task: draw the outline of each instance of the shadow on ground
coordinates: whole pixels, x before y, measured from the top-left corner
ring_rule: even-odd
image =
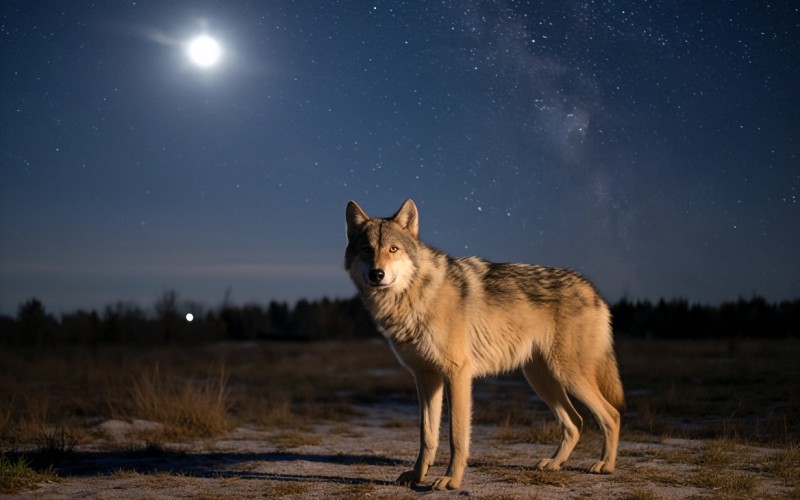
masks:
[[[283,452],[257,453],[200,453],[164,450],[153,445],[142,449],[113,451],[75,451],[20,453],[9,454],[9,458],[15,460],[20,456],[24,456],[35,470],[52,470],[58,477],[91,477],[130,473],[150,474],[163,473],[201,478],[265,479],[283,481],[326,481],[336,483],[356,484],[367,483],[378,485],[393,485],[392,481],[378,481],[361,478],[296,474],[281,474],[255,470],[254,464],[264,465],[280,462],[302,462],[349,466],[354,465],[377,466],[398,466],[406,462],[395,458],[366,455],[342,454],[329,455]]]

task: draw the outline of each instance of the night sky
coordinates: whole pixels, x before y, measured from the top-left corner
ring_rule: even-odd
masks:
[[[225,297],[237,304],[353,296],[355,291],[343,270],[345,205],[353,198],[372,216],[389,216],[410,196],[419,204],[422,240],[454,255],[576,268],[590,278],[608,300],[678,298],[709,304],[761,295],[771,302],[800,297],[800,10],[798,2],[710,1],[337,1],[204,2],[132,1],[5,1],[0,5],[0,313],[14,314],[22,302],[36,296],[51,312],[98,308],[121,300],[149,307],[166,290],[176,289],[181,298],[217,307]],[[210,68],[193,64],[187,53],[187,41],[200,33],[216,38],[223,53]]]

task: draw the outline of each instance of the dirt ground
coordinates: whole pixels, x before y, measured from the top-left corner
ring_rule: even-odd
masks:
[[[92,498],[113,499],[136,498],[411,498],[601,498],[786,498],[797,494],[778,479],[765,478],[753,464],[780,450],[735,444],[721,451],[728,454],[723,472],[733,480],[704,479],[704,457],[710,453],[708,441],[680,439],[621,441],[617,471],[609,475],[591,475],[584,472],[599,451],[600,439],[590,433],[584,437],[564,470],[556,472],[540,472],[530,469],[537,459],[551,454],[555,445],[528,444],[513,439],[513,429],[484,425],[475,425],[470,463],[462,490],[430,492],[430,481],[443,472],[449,452],[444,434],[438,458],[426,484],[413,489],[393,485],[394,478],[411,466],[417,450],[416,406],[400,403],[358,406],[358,415],[346,421],[311,426],[301,431],[271,430],[240,427],[218,438],[185,443],[161,443],[131,447],[129,434],[159,425],[151,422],[105,421],[96,428],[106,438],[78,446],[57,463],[57,476],[31,490],[14,494],[10,498]],[[748,481],[748,476],[758,477],[758,482]]]

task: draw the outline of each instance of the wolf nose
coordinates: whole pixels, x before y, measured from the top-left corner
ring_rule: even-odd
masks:
[[[380,283],[383,279],[385,276],[385,272],[381,269],[371,269],[368,276],[371,282],[376,283]]]

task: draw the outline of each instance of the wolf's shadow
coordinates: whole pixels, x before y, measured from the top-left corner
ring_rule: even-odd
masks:
[[[254,471],[250,466],[242,468],[242,464],[288,462],[305,462],[341,465],[398,466],[406,462],[393,458],[369,455],[339,454],[328,455],[284,452],[250,453],[217,452],[203,453],[165,450],[155,446],[142,449],[113,451],[65,451],[58,453],[6,453],[7,457],[15,461],[20,455],[27,460],[31,468],[42,471],[50,470],[60,477],[87,477],[108,476],[122,472],[134,472],[142,474],[164,473],[202,478],[228,478],[288,481],[324,481],[348,484],[360,484],[393,485],[392,481],[373,480],[362,477],[329,476],[314,474],[270,472],[266,466]]]

